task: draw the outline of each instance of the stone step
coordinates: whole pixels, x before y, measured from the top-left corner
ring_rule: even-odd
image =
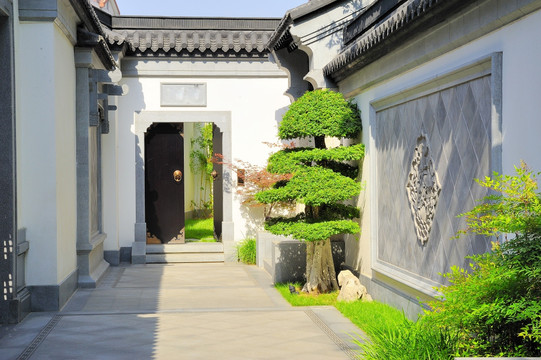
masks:
[[[272,269],[272,264],[267,260],[263,260],[263,269],[269,274],[274,274],[273,267]]]
[[[222,243],[187,243],[184,244],[147,245],[146,258],[146,263],[199,263],[220,262],[224,262],[224,252]]]
[[[206,242],[204,243],[196,243],[174,244],[161,244],[163,245],[148,244],[146,247],[146,253],[149,254],[166,253],[164,254],[185,253],[193,253],[224,252],[223,243],[219,242]]]
[[[150,254],[146,255],[146,263],[224,263],[224,253],[177,253],[175,254]]]

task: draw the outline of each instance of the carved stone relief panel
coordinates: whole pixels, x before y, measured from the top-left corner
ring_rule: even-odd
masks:
[[[476,200],[486,195],[486,190],[476,184],[474,180],[491,174],[491,76],[487,75],[416,97],[410,97],[401,102],[397,99],[392,105],[376,110],[375,124],[377,211],[377,246],[374,254],[376,263],[399,272],[438,284],[446,283],[440,274],[447,272],[452,265],[467,266],[465,256],[490,250],[490,242],[480,237],[463,237],[452,241],[458,230],[465,228],[464,219],[456,216],[473,208]]]
[[[441,188],[435,168],[429,144],[426,135],[421,135],[417,140],[417,145],[415,148],[413,158],[408,176],[408,180],[406,187],[408,198],[413,216],[418,240],[424,245],[428,241]]]

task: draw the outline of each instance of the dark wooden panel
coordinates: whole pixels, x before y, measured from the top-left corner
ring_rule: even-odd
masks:
[[[146,177],[145,194],[145,203],[147,232],[159,239],[163,243],[184,242],[184,176],[180,182],[175,181],[174,172],[178,169],[184,174],[184,163],[182,125],[158,124],[150,128],[145,138],[145,173]]]
[[[223,165],[215,163],[213,167],[217,172],[219,176],[215,179],[213,184],[214,220],[214,228],[215,236],[220,240],[222,233],[223,209]],[[215,125],[213,125],[213,154],[223,154],[223,144],[222,133],[219,128]]]

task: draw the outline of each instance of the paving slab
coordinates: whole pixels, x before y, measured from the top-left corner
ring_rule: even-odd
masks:
[[[149,264],[145,265],[125,265],[111,268],[96,289],[79,289],[60,313],[33,313],[20,324],[13,327],[0,340],[0,359],[8,359],[251,359],[354,359],[357,349],[350,338],[361,332],[333,307],[294,308],[290,306],[272,286],[270,276],[256,267],[234,264]]]

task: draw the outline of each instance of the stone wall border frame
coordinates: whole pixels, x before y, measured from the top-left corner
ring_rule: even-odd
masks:
[[[180,78],[187,78],[191,81],[194,77],[201,78],[250,78],[255,76],[269,78],[283,78],[288,76],[276,65],[266,59],[220,58],[206,59],[194,59],[188,64],[181,61],[168,61],[158,58],[153,61],[143,61],[139,58],[135,57],[130,57],[122,59],[122,73],[124,78],[133,77],[162,77],[175,79],[176,82]],[[212,62],[213,66],[211,70],[208,67],[208,62]],[[257,72],[252,69],[255,64],[257,64]]]
[[[23,22],[54,22],[61,30],[74,46],[77,42],[77,26],[76,22],[70,20],[73,14],[71,14],[68,5],[56,0],[19,0],[19,20]]]
[[[11,17],[13,13],[12,8],[12,0],[0,0],[0,16],[4,16]]]
[[[57,0],[19,0],[19,19],[22,21],[53,21],[57,18],[58,14],[58,5]]]
[[[207,82],[160,82],[160,107],[207,107],[208,89]],[[193,91],[187,91],[188,94],[191,93],[199,94],[195,89],[200,89],[199,95],[194,99],[171,99],[170,94],[175,91],[175,96],[180,89],[191,90]]]
[[[370,182],[370,194],[372,201],[370,212],[371,216],[371,263],[372,271],[383,275],[400,282],[413,289],[432,297],[440,295],[433,287],[442,285],[378,259],[378,205],[377,172],[376,129],[377,125],[376,113],[394,106],[432,94],[491,74],[491,159],[489,167],[491,173],[495,171],[501,173],[502,169],[502,90],[503,52],[495,52],[481,58],[449,70],[443,69],[441,74],[434,76],[405,89],[393,92],[386,96],[381,97],[370,102],[370,113],[369,120],[370,132],[369,149],[375,149],[371,151],[370,160],[371,171]]]
[[[145,155],[145,133],[152,123],[214,123],[223,135],[223,155],[225,159],[232,159],[232,133],[231,122],[232,116],[230,111],[141,111],[134,114],[135,147],[135,174],[136,187],[135,191],[136,201],[136,222],[134,226],[134,241],[132,245],[132,264],[146,264],[146,231],[145,208],[145,165],[144,161]],[[232,170],[224,166],[222,171],[221,178],[223,182],[223,204],[222,239],[224,246],[225,261],[236,261],[236,251],[234,237],[234,225],[232,215],[233,196],[232,185]]]
[[[14,17],[14,6],[12,0],[0,0],[0,59],[3,65],[0,69],[0,82],[4,85],[0,89],[0,137],[0,172],[2,176],[0,183],[3,190],[0,196],[0,213],[4,219],[0,223],[0,325],[10,323],[19,323],[30,311],[30,294],[26,285],[25,270],[27,253],[29,248],[24,229],[18,229],[17,206],[17,190],[16,109],[15,102],[16,90],[15,86]]]

